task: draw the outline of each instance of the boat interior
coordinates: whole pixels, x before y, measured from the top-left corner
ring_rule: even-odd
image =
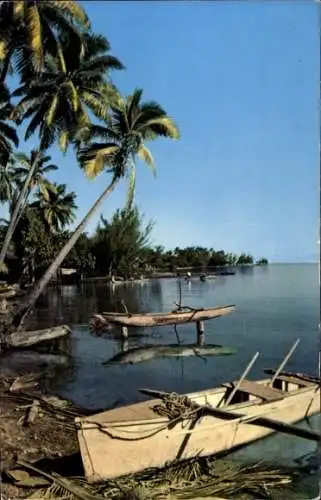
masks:
[[[220,387],[212,390],[208,390],[187,394],[190,399],[198,404],[211,406],[212,408],[237,410],[239,408],[244,408],[255,405],[262,405],[273,402],[282,400],[287,397],[315,388],[319,388],[319,385],[303,378],[280,374],[271,385],[271,378],[268,378],[256,381],[244,380],[239,385],[238,381],[224,384]],[[154,405],[162,402],[158,399],[154,399],[130,405],[113,409],[84,419],[75,419],[78,421],[85,420],[88,425],[90,421],[100,422],[105,424],[126,425],[130,422],[148,423],[152,424],[164,418],[158,416],[153,410]],[[235,393],[230,401],[226,404],[236,384],[238,384],[238,389]]]
[[[296,394],[300,391],[308,389],[316,385],[312,382],[295,376],[280,375],[271,383],[271,378],[256,381],[244,380],[239,384],[238,381],[222,384],[222,387],[213,390],[190,394],[189,397],[199,404],[207,404],[215,408],[220,408],[224,407],[236,385],[238,384],[238,388],[227,406],[235,406],[240,405],[245,406],[254,404],[262,404],[271,402],[281,400],[288,396]]]

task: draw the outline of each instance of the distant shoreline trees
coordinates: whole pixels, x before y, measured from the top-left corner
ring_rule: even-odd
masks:
[[[167,250],[162,246],[153,246],[150,242],[151,232],[154,226],[153,221],[144,221],[144,216],[139,211],[137,206],[121,210],[117,210],[109,218],[101,217],[96,229],[91,236],[83,233],[62,263],[62,268],[74,269],[78,275],[97,276],[109,276],[113,275],[128,277],[157,272],[181,272],[189,270],[202,270],[226,267],[232,268],[268,264],[267,259],[261,258],[255,262],[253,256],[245,253],[238,254],[197,246],[191,246]],[[49,206],[50,198],[45,197],[46,207],[41,203],[31,203],[18,225],[12,248],[11,259],[8,259],[9,269],[8,279],[17,280],[24,284],[32,283],[39,278],[58,250],[70,237],[71,232],[64,227],[75,210],[73,199],[69,205],[61,195],[61,206],[55,201]],[[51,215],[49,220],[43,217],[47,212]],[[60,220],[60,227],[54,220]],[[51,231],[47,230],[50,221]],[[1,242],[1,224],[0,226],[0,244]],[[48,211],[43,214],[43,207]]]

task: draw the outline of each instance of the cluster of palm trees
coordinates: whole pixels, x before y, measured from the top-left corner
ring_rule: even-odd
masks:
[[[22,125],[25,131],[24,140],[36,135],[38,146],[24,163],[18,160],[25,170],[20,173],[20,181],[6,193],[14,198],[7,232],[0,254],[0,267],[4,263],[17,223],[27,204],[32,190],[37,184],[40,196],[34,201],[46,216],[47,223],[53,223],[52,200],[67,195],[62,186],[56,185],[47,186],[41,169],[48,160],[48,148],[58,146],[63,153],[73,146],[80,165],[89,178],[104,173],[109,174],[110,179],[104,190],[63,247],[40,280],[35,285],[13,318],[13,325],[19,325],[53,275],[57,270],[84,230],[89,220],[103,201],[114,189],[121,179],[129,178],[128,206],[132,206],[135,184],[135,162],[137,155],[154,171],[154,160],[145,143],[162,136],[178,140],[179,134],[176,124],[157,102],[143,102],[141,90],[137,89],[127,97],[122,96],[111,80],[110,71],[124,69],[122,63],[110,54],[110,45],[104,36],[94,34],[91,30],[89,19],[81,5],[75,0],[17,0],[13,2],[0,2],[0,162],[1,176],[9,176]],[[18,82],[18,86],[9,92],[7,82],[12,73]]]

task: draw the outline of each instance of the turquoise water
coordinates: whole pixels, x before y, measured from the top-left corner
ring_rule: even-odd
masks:
[[[74,324],[70,348],[71,359],[67,366],[59,366],[49,384],[50,389],[84,407],[98,409],[125,404],[142,398],[138,390],[141,386],[168,391],[189,392],[214,387],[225,381],[238,378],[256,351],[261,353],[248,378],[261,378],[265,368],[276,368],[297,338],[301,339],[299,346],[287,365],[286,370],[317,374],[319,345],[318,327],[320,314],[319,281],[318,266],[313,264],[285,265],[240,269],[235,276],[219,277],[215,280],[203,283],[197,278],[188,283],[182,279],[182,304],[197,308],[222,305],[235,304],[237,309],[231,315],[205,322],[206,342],[237,348],[237,355],[225,357],[159,359],[136,365],[106,367],[101,364],[121,350],[121,342],[116,333],[105,333],[101,336],[92,336],[87,326],[92,313],[115,310],[120,300],[124,300],[129,310],[133,312],[162,311],[172,310],[179,297],[178,279],[165,279],[134,285],[118,285],[112,290],[108,284],[89,284],[78,287],[65,287],[59,292],[55,289],[48,289],[32,319],[32,326],[39,328],[58,323]],[[277,434],[234,453],[232,457],[252,461],[264,458],[270,461],[295,467],[309,464],[307,473],[303,474],[298,485],[275,498],[298,498],[304,499],[316,497],[318,490],[317,460],[318,452],[315,443]],[[156,329],[129,330],[128,348],[147,343],[176,343],[176,337],[173,327],[164,327]],[[193,343],[196,339],[195,325],[188,324],[177,328],[183,343]],[[320,418],[316,416],[308,424],[320,429]]]

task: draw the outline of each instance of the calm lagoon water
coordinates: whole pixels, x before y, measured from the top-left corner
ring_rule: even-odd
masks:
[[[84,284],[80,287],[64,287],[60,292],[51,287],[43,298],[32,320],[32,326],[43,327],[59,323],[67,323],[73,326],[71,349],[72,358],[68,367],[59,373],[51,383],[51,387],[65,397],[72,398],[77,404],[93,409],[128,403],[139,399],[138,387],[147,386],[168,391],[187,392],[209,388],[238,377],[256,351],[261,353],[249,376],[256,378],[262,377],[264,368],[276,368],[296,339],[300,337],[301,341],[286,370],[317,373],[319,344],[318,331],[320,311],[318,265],[314,264],[280,265],[242,269],[234,276],[223,276],[205,283],[196,278],[189,282],[182,280],[182,304],[194,307],[205,307],[232,304],[236,305],[236,311],[228,316],[205,322],[206,342],[237,348],[237,355],[225,357],[209,357],[205,360],[199,357],[154,360],[136,365],[106,367],[101,364],[121,350],[121,343],[115,334],[105,333],[100,338],[89,333],[88,323],[92,314],[101,311],[116,310],[118,302],[123,299],[131,312],[170,311],[178,300],[178,279],[151,280],[140,284],[118,285],[113,289],[107,284]],[[162,327],[155,329],[129,331],[129,348],[152,343],[176,343],[176,337],[173,327]],[[196,338],[195,325],[188,324],[177,327],[181,338],[186,343],[194,343]]]
[[[141,399],[139,387],[148,387],[167,391],[190,392],[217,386],[225,381],[238,378],[255,352],[259,351],[260,355],[250,374],[250,378],[261,378],[265,368],[276,368],[297,338],[301,339],[299,346],[287,365],[286,370],[318,374],[320,300],[319,293],[319,270],[317,264],[281,264],[239,270],[235,276],[219,277],[215,280],[203,283],[197,277],[189,282],[181,280],[182,294],[182,304],[194,307],[203,307],[236,304],[236,311],[228,316],[205,322],[206,342],[237,348],[237,355],[224,357],[161,359],[134,365],[106,367],[101,364],[121,350],[121,343],[116,333],[105,333],[100,336],[94,336],[89,332],[88,323],[93,313],[117,309],[123,299],[131,312],[170,311],[179,299],[178,279],[151,280],[141,284],[116,285],[113,289],[106,283],[84,284],[79,287],[65,287],[59,291],[51,287],[43,297],[31,321],[31,327],[40,328],[60,323],[69,323],[73,328],[70,349],[71,359],[66,367],[60,367],[48,384],[50,389],[84,407],[98,409],[121,405]],[[258,460],[264,458],[293,465],[298,464],[297,458],[306,455],[307,464],[313,462],[312,469],[302,480],[295,493],[291,490],[278,498],[299,498],[304,499],[316,497],[318,492],[318,450],[315,443],[279,435],[272,436],[232,454],[235,458]],[[128,348],[153,343],[157,344],[176,343],[176,337],[173,327],[164,327],[156,329],[141,329],[129,330]],[[195,324],[177,327],[181,338],[186,343],[193,343],[196,339]],[[302,425],[310,425],[320,429],[320,419],[318,415]],[[283,451],[276,456],[275,449]]]

